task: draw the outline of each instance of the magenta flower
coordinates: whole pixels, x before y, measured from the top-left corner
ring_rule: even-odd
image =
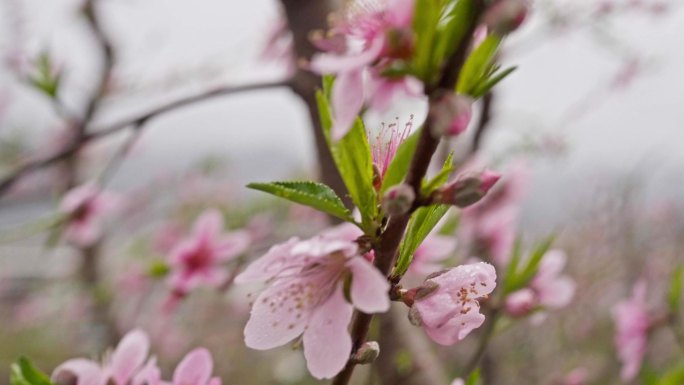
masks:
[[[224,283],[228,276],[228,272],[222,267],[222,263],[226,262],[245,252],[250,242],[250,237],[246,232],[242,231],[223,233],[223,218],[220,212],[211,210],[203,213],[196,221],[191,235],[177,244],[172,250],[169,255],[171,267],[171,274],[168,281],[174,292],[181,296],[200,286],[217,287]]]
[[[337,78],[332,90],[331,101],[333,117],[332,137],[337,141],[348,132],[367,99],[374,108],[386,109],[396,93],[417,94],[422,90],[420,82],[412,78],[404,78],[388,79],[380,75],[381,69],[390,65],[392,59],[402,59],[410,56],[413,48],[413,37],[411,27],[414,9],[414,0],[391,0],[382,5],[348,9],[345,16],[340,18],[330,31],[331,38],[317,38],[316,45],[329,51],[314,56],[311,63],[311,70],[321,74],[336,74]],[[367,74],[369,81],[368,88],[363,80]]]
[[[646,353],[648,332],[650,324],[646,301],[646,284],[643,282],[639,282],[634,286],[632,297],[618,303],[613,307],[612,312],[613,317],[616,327],[615,343],[619,358],[622,364],[621,377],[623,381],[631,381],[637,376],[640,370],[645,353]]]
[[[67,222],[65,226],[64,233],[65,239],[76,246],[83,247],[88,247],[93,245],[99,241],[103,234],[103,230],[106,220],[119,206],[120,201],[118,197],[111,193],[103,191],[98,187],[92,184],[86,184],[75,188],[66,193],[61,202],[59,209],[63,214],[67,216]]]
[[[273,247],[263,256],[252,264],[235,279],[237,283],[264,282],[269,285],[254,301],[250,317],[244,331],[246,345],[254,349],[265,350],[283,345],[303,334],[304,353],[309,371],[316,378],[331,378],[343,369],[351,353],[352,341],[347,329],[354,307],[366,313],[386,312],[389,308],[388,283],[385,277],[366,259],[361,255],[358,244],[349,239],[354,233],[359,234],[358,230],[350,231],[352,225],[344,224],[305,241],[294,238]],[[350,280],[349,302],[345,296],[345,283]]]
[[[496,285],[496,272],[493,266],[487,263],[480,262],[475,264],[462,265],[427,279],[422,287],[418,289],[412,309],[411,319],[422,325],[428,335],[436,342],[442,345],[452,345],[464,339],[470,332],[483,324],[485,316],[479,312],[480,307],[478,299],[485,298],[493,291]]]

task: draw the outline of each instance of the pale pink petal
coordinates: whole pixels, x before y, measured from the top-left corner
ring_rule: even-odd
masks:
[[[344,367],[351,353],[352,341],[347,329],[352,317],[353,308],[344,297],[342,285],[339,285],[327,301],[318,307],[312,315],[307,329],[304,333],[303,341],[304,345],[304,354],[307,362],[307,366],[312,376],[318,379],[331,378],[340,372]]]
[[[321,237],[335,240],[354,241],[364,234],[356,225],[349,223],[344,223],[339,225],[335,226],[321,232],[320,235]]]
[[[331,129],[332,138],[337,141],[344,137],[349,131],[356,119],[363,106],[364,99],[363,84],[363,72],[360,68],[351,71],[340,73],[333,86],[331,98],[331,105],[333,112],[333,126]]]
[[[221,378],[217,377],[212,377],[209,381],[207,385],[222,385],[222,381]]]
[[[291,255],[292,248],[299,242],[299,238],[292,238],[284,243],[275,245],[264,255],[252,263],[241,273],[236,277],[235,282],[239,284],[253,282],[262,282],[272,278],[285,269],[289,264],[293,262]]]
[[[250,318],[244,329],[245,342],[248,347],[259,350],[266,350],[286,344],[301,334],[305,329],[310,317],[311,308],[307,306],[302,307],[301,297],[294,294],[298,289],[300,284],[306,284],[304,280],[298,281],[290,280],[283,282],[276,283],[261,293],[256,299],[251,310]]]
[[[352,273],[351,289],[350,292],[353,305],[358,309],[365,313],[378,313],[385,312],[389,309],[390,303],[388,294],[390,287],[386,277],[366,259],[359,257],[349,259],[347,265]]]
[[[465,385],[465,384],[464,380],[463,380],[459,378],[455,379],[451,384],[452,385]]]
[[[210,241],[219,236],[223,229],[223,216],[218,210],[208,210],[203,213],[196,221],[193,227],[193,232],[195,236],[204,241]]]
[[[126,334],[112,354],[109,368],[112,377],[117,385],[126,385],[133,376],[136,371],[143,365],[148,354],[150,344],[147,336],[142,330],[135,330]]]
[[[372,41],[369,47],[357,55],[351,54],[342,55],[332,54],[317,54],[313,56],[310,66],[311,70],[319,74],[333,74],[359,70],[361,68],[373,62],[378,58],[384,47],[385,41],[384,37],[379,36]]]
[[[415,0],[390,0],[387,6],[387,17],[388,21],[393,27],[400,28],[407,28],[411,26],[415,9]]]
[[[83,204],[92,199],[101,191],[93,184],[85,184],[74,188],[66,193],[60,204],[60,211],[68,213],[72,213],[81,207]]]
[[[539,290],[538,294],[540,303],[545,306],[551,308],[562,308],[568,305],[571,301],[574,295],[576,286],[574,281],[570,278],[565,276],[560,276],[555,279],[555,281],[551,282],[543,287],[538,289]]]
[[[505,309],[508,314],[515,317],[526,316],[533,310],[537,303],[537,300],[534,291],[528,288],[524,288],[509,294],[506,298]]]
[[[451,269],[447,272],[436,277],[431,280],[439,284],[442,290],[451,291],[458,290],[466,285],[476,284],[472,287],[476,296],[484,296],[490,294],[494,289],[496,285],[496,272],[493,265],[483,262],[463,265]]]
[[[251,238],[247,231],[236,231],[222,236],[215,246],[216,259],[220,261],[225,261],[230,260],[246,251],[250,244]]]
[[[62,383],[64,379],[74,375],[77,379],[77,385],[104,385],[106,379],[99,365],[95,362],[85,359],[73,359],[65,362],[58,366],[53,372],[51,378],[54,383]]]
[[[485,316],[476,311],[473,311],[466,314],[451,319],[440,327],[425,327],[426,332],[434,342],[444,346],[450,346],[459,342],[463,339],[473,330],[481,326],[485,320]]]
[[[291,252],[293,256],[301,255],[315,258],[320,257],[325,257],[333,253],[340,252],[344,255],[350,257],[358,254],[358,244],[354,242],[328,239],[321,237],[316,237],[314,238],[300,242],[292,248]]]
[[[65,230],[64,236],[66,240],[78,246],[87,247],[94,245],[101,238],[102,230],[99,222],[91,218],[90,220],[82,221],[75,221],[68,224]]]
[[[206,385],[211,376],[213,368],[213,361],[210,352],[204,348],[197,348],[187,354],[174,370],[173,377],[173,385]]]
[[[549,250],[544,256],[539,265],[538,272],[532,284],[539,281],[552,280],[556,278],[562,271],[566,263],[567,258],[565,254],[562,250]]]
[[[131,385],[160,385],[161,381],[161,374],[160,370],[157,365],[156,359],[155,357],[151,357],[142,369],[136,373],[131,382]]]

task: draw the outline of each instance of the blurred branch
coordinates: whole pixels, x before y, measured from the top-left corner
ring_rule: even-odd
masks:
[[[292,81],[291,88],[306,104],[312,126],[314,139],[317,152],[320,177],[321,181],[331,187],[345,202],[346,206],[351,206],[351,201],[346,192],[346,188],[333,159],[321,126],[316,100],[316,90],[320,87],[321,81],[319,76],[298,65]],[[312,43],[309,34],[313,31],[326,29],[329,15],[334,11],[337,5],[337,1],[331,0],[281,0],[286,19],[293,38],[293,53],[296,61],[309,61],[318,50]]]
[[[381,353],[378,359],[378,368],[381,375],[382,384],[393,385],[446,385],[448,381],[445,370],[439,358],[434,352],[422,333],[417,333],[414,326],[405,321],[405,308],[400,310],[393,308],[387,313],[382,315],[380,319],[380,345]],[[412,365],[411,370],[402,373],[397,366],[397,357],[404,349],[410,352]]]
[[[60,162],[74,155],[83,147],[93,141],[110,136],[125,130],[142,126],[147,122],[163,114],[213,98],[243,92],[279,87],[288,86],[290,82],[286,80],[238,86],[225,86],[195,95],[183,98],[153,109],[134,118],[130,118],[101,129],[93,129],[91,133],[86,132],[78,142],[72,143],[61,151],[42,159],[33,160],[19,166],[0,180],[0,196],[4,195],[18,180],[24,176]]]
[[[477,153],[480,149],[482,144],[482,140],[485,133],[490,126],[490,124],[492,117],[492,108],[494,96],[493,91],[489,91],[482,99],[482,108],[480,114],[480,118],[476,127],[471,150],[471,155]]]
[[[501,315],[501,308],[492,308],[486,316],[486,321],[487,323],[480,336],[476,350],[464,367],[462,374],[462,378],[468,378],[477,367],[485,354],[488,345],[496,329],[496,325],[500,315]]]

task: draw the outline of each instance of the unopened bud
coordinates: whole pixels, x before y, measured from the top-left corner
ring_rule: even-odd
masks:
[[[522,317],[528,315],[534,309],[536,301],[534,292],[530,289],[526,288],[513,292],[506,298],[505,307],[506,313],[514,317]]]
[[[468,96],[452,93],[448,93],[438,98],[431,106],[429,113],[431,121],[431,132],[434,137],[449,136],[457,136],[464,132],[467,128],[472,117],[472,108],[473,100]]]
[[[503,35],[509,34],[519,28],[526,18],[529,11],[529,0],[499,0],[488,10],[483,19],[484,23],[489,29],[498,34]]]
[[[415,194],[412,188],[406,184],[401,184],[391,187],[383,196],[381,205],[384,212],[391,216],[394,215],[401,215],[407,213],[411,208],[415,199]]]
[[[464,208],[476,203],[481,200],[500,178],[500,174],[489,171],[485,171],[478,176],[471,176],[459,179],[455,181],[438,191],[435,199],[438,203],[453,205],[462,208]]]
[[[363,344],[352,357],[353,361],[358,364],[368,364],[372,363],[376,360],[379,355],[380,351],[379,344],[375,341],[368,341]]]

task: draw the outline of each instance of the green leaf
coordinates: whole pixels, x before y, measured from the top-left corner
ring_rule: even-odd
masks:
[[[671,313],[678,314],[681,302],[682,291],[684,287],[684,265],[678,265],[674,271],[672,276],[668,293],[668,303]]]
[[[441,12],[441,0],[416,0],[415,5],[415,12],[413,22],[413,28],[416,37],[413,61],[413,66],[415,75],[427,84],[431,84],[431,77],[435,75],[437,71],[433,71],[432,65],[433,61],[433,50],[436,44],[435,39]]]
[[[494,35],[489,35],[471,54],[466,61],[460,74],[457,86],[457,92],[463,94],[472,95],[478,84],[485,80],[493,61],[498,48],[501,42],[501,37]]]
[[[518,68],[514,66],[493,74],[485,81],[477,85],[471,96],[475,98],[481,97],[491,90],[495,86]]]
[[[684,365],[680,364],[680,365],[674,367],[666,371],[664,375],[658,380],[657,385],[680,385],[684,383]]]
[[[61,74],[54,70],[51,58],[47,52],[42,52],[38,57],[35,64],[35,73],[28,76],[28,82],[37,89],[52,98],[56,98],[61,82]]]
[[[448,181],[449,176],[455,169],[453,162],[454,152],[450,152],[442,168],[438,174],[430,180],[423,183],[422,190],[422,196],[428,196],[434,191],[443,185]]]
[[[535,248],[527,259],[527,263],[521,271],[513,274],[513,282],[512,282],[508,292],[511,292],[525,287],[532,279],[536,275],[539,266],[544,256],[550,249],[554,241],[554,237],[550,236]]]
[[[440,68],[445,60],[452,55],[463,39],[468,29],[469,24],[473,18],[474,8],[472,0],[460,0],[452,2],[444,9],[446,13],[442,17],[441,27],[437,32],[436,40],[437,44],[434,55],[434,68]]]
[[[290,181],[288,182],[252,183],[246,187],[253,189],[269,193],[276,196],[289,200],[293,202],[305,205],[347,221],[353,221],[351,213],[331,188],[324,184],[308,181]]]
[[[466,381],[466,385],[480,385],[481,383],[481,378],[480,369],[476,368],[470,375]]]
[[[407,271],[412,261],[414,253],[440,220],[447,212],[451,206],[445,205],[432,205],[434,206],[422,207],[413,214],[408,225],[405,237],[400,246],[400,253],[394,270],[392,275],[400,277]]]
[[[374,234],[374,221],[378,214],[376,190],[373,185],[373,169],[372,158],[365,128],[361,119],[357,118],[349,132],[337,142],[333,142],[330,137],[332,122],[330,107],[328,101],[320,90],[317,94],[317,101],[322,128],[327,139],[334,160],[355,206],[359,209],[362,219],[362,226],[366,234]]]
[[[332,87],[332,78],[328,76],[327,86],[324,91],[318,90],[316,94],[317,107],[321,124],[322,129],[325,136],[328,142],[330,142],[331,129],[333,124],[332,119],[332,115],[328,101],[329,97],[330,88]]]
[[[504,293],[507,294],[515,291],[512,289],[515,283],[515,275],[518,269],[522,256],[522,237],[517,237],[515,242],[511,251],[511,258],[508,264],[504,278],[503,277],[504,283]]]
[[[52,385],[49,376],[38,369],[25,357],[21,357],[17,362],[11,366],[10,381],[10,385]]]
[[[421,129],[418,129],[407,138],[399,147],[394,157],[388,167],[384,176],[381,188],[381,195],[389,188],[402,182],[407,174],[412,159],[415,152],[420,135]]]

